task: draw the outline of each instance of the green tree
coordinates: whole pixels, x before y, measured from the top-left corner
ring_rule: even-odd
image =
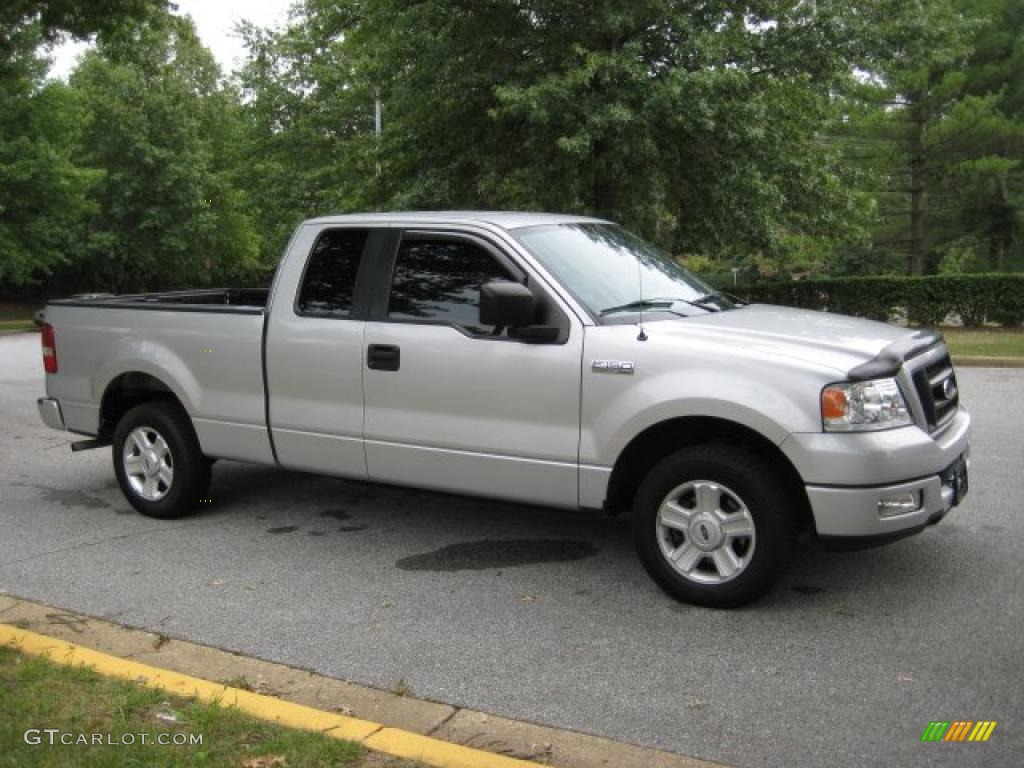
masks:
[[[250,35],[252,59],[243,76],[244,91],[262,155],[281,168],[294,167],[305,182],[301,202],[282,184],[272,184],[288,212],[323,203],[327,207],[510,207],[585,212],[614,218],[678,251],[727,257],[736,252],[782,256],[788,248],[805,251],[807,238],[853,238],[860,204],[843,181],[834,148],[816,138],[822,124],[833,118],[832,85],[846,70],[855,27],[843,2],[763,2],[744,3],[649,0],[625,4],[606,1],[581,5],[557,0],[372,0],[340,2],[305,0],[287,31]],[[378,97],[383,105],[383,131],[379,144],[373,134],[373,103]]]
[[[1021,0],[920,0],[911,4],[896,0],[883,0],[872,6],[869,46],[859,77],[846,92],[848,121],[844,139],[850,162],[860,170],[861,190],[877,199],[879,216],[874,231],[874,254],[849,260],[848,271],[865,271],[854,266],[859,260],[871,270],[886,264],[915,275],[943,269],[979,268],[1008,269],[1019,256],[1019,204],[1022,116],[1014,96],[1024,75],[1022,47],[1024,16]]]
[[[70,154],[79,134],[80,112],[73,96],[65,86],[57,83],[43,84],[47,62],[34,53],[42,41],[37,29],[30,27],[5,41],[10,54],[13,45],[20,49],[16,55],[0,63],[0,102],[4,105],[0,113],[0,282],[23,284],[51,271],[67,261],[76,223],[89,211],[88,190],[97,179],[97,174],[75,167]]]
[[[69,81],[85,110],[81,144],[75,159],[81,166],[103,170],[103,178],[90,191],[97,210],[83,222],[79,250],[80,265],[96,289],[142,290],[221,282],[248,275],[256,265],[258,237],[246,210],[248,203],[236,177],[243,126],[235,92],[220,83],[220,72],[209,51],[200,44],[190,19],[167,15],[138,27],[134,32],[87,54]]]
[[[31,27],[48,42],[56,42],[64,33],[80,38],[95,34],[105,37],[116,34],[134,21],[138,21],[166,8],[168,0],[6,0],[0,8],[0,56],[7,58],[8,42],[15,39],[20,31]],[[11,50],[17,50],[16,44]]]
[[[964,9],[987,21],[975,37],[966,73],[965,91],[970,106],[959,121],[962,126],[963,161],[956,165],[945,180],[948,191],[958,190],[962,202],[960,210],[961,240],[974,247],[976,264],[983,269],[1003,271],[1024,269],[1024,122],[1024,0],[972,0],[963,3]]]
[[[240,172],[246,188],[251,190],[252,211],[263,237],[262,263],[274,265],[295,226],[304,218],[333,211],[367,208],[376,173],[373,128],[373,96],[363,89],[356,93],[351,61],[339,31],[347,27],[343,22],[322,23],[303,17],[283,30],[271,31],[244,24],[239,28],[249,50],[249,59],[237,76],[247,120],[247,140],[241,150]],[[324,3],[322,14],[339,13],[339,9]]]
[[[67,263],[75,225],[91,208],[86,194],[100,174],[77,167],[70,158],[79,136],[80,116],[77,101],[66,87],[45,80],[48,62],[43,54],[46,46],[69,34],[80,38],[95,34],[108,39],[164,4],[163,0],[7,0],[0,5],[0,133],[0,281],[16,284],[29,282]]]

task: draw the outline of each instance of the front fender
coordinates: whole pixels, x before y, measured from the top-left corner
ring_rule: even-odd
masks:
[[[801,404],[789,393],[740,378],[718,374],[712,380],[700,381],[705,377],[679,374],[664,374],[638,383],[607,399],[588,416],[586,412],[592,405],[585,400],[580,454],[582,463],[610,467],[625,448],[637,435],[662,422],[683,417],[711,417],[741,425],[761,435],[779,446],[793,430],[794,415],[806,410],[806,404]],[[742,397],[723,397],[708,393],[741,393]],[[673,396],[666,398],[664,392],[672,392]],[[756,401],[759,407],[750,404]]]
[[[580,464],[609,469],[632,439],[648,428],[668,420],[694,416],[716,418],[744,426],[779,446],[791,432],[815,432],[821,429],[819,403],[821,386],[835,379],[838,371],[819,365],[781,357],[761,348],[738,347],[667,332],[655,323],[650,324],[646,340],[638,340],[635,326],[588,327],[582,381]],[[632,374],[611,373],[593,363],[604,360],[633,362]]]

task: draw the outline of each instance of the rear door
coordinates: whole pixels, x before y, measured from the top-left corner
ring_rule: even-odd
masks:
[[[267,329],[265,360],[268,389],[268,418],[278,461],[283,466],[355,478],[367,477],[363,438],[363,386],[362,373],[363,341],[368,300],[369,263],[385,232],[364,227],[331,227],[319,230],[308,227],[291,247],[309,256],[289,259],[288,267],[277,285]]]
[[[389,248],[394,264],[382,272],[366,327],[364,365],[366,454],[370,479],[569,507],[578,505],[578,458],[582,328],[497,242],[481,235],[439,230],[395,231]],[[479,287],[489,281],[524,282],[540,301],[539,323],[561,326],[560,339],[550,343],[531,343],[515,340],[479,322]]]

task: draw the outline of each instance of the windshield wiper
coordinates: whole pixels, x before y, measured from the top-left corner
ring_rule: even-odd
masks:
[[[694,301],[678,298],[653,298],[636,300],[632,302],[603,309],[599,313],[601,317],[611,314],[624,311],[639,310],[650,308],[667,308],[671,311],[671,307],[677,303],[684,303],[706,311],[719,311],[719,308],[708,305],[703,305]]]
[[[703,295],[691,302],[697,306],[712,305],[721,299],[726,299],[735,305],[749,305],[749,302],[733,295],[722,291],[715,291]],[[715,305],[717,309],[724,309],[724,307]]]

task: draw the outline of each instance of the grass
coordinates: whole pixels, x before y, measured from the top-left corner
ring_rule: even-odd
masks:
[[[42,308],[39,304],[27,304],[0,302],[0,321],[25,320],[31,321],[32,318],[37,311]]]
[[[101,676],[90,667],[62,665],[0,645],[0,765],[4,768],[28,768],[58,765],[73,768],[148,766],[159,768],[198,766],[242,768],[366,768],[378,766],[413,768],[414,764],[367,752],[361,745],[328,737],[320,733],[288,729],[250,717],[236,709],[167,695],[161,691]],[[26,744],[25,732],[30,729],[59,729],[65,740],[76,740],[79,734],[103,734],[103,744],[74,744],[48,743],[50,736],[40,731],[41,744]],[[172,740],[175,734],[201,738],[201,745],[159,745],[157,739]],[[104,743],[127,741],[126,734],[134,734],[134,745]]]
[[[254,691],[254,687],[243,674],[226,680],[222,681],[224,685],[247,691]]]
[[[954,358],[975,356],[1014,357],[1024,357],[1024,330],[1020,329],[983,328],[979,329],[941,328],[941,331]]]
[[[411,689],[404,677],[400,677],[390,691],[395,695],[401,697],[407,697],[412,695]]]

